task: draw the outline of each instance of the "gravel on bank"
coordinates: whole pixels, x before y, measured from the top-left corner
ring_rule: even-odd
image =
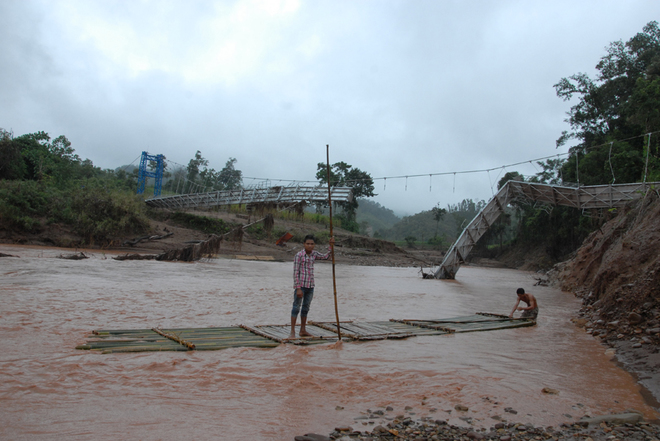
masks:
[[[351,426],[338,427],[327,436],[311,433],[294,437],[294,441],[328,441],[332,440],[345,441],[353,440],[370,441],[459,441],[482,440],[506,441],[541,440],[572,441],[576,440],[587,441],[656,441],[660,440],[660,426],[643,421],[641,414],[634,412],[589,418],[575,422],[562,424],[558,427],[536,427],[530,424],[500,422],[487,429],[480,429],[450,425],[444,420],[427,418],[416,420],[402,415],[385,424],[378,425],[369,431],[354,430]]]

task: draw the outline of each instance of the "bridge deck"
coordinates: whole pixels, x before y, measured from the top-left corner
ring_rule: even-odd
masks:
[[[294,203],[305,201],[309,203],[328,201],[328,192],[327,187],[314,187],[294,186],[288,187],[276,186],[274,187],[258,188],[218,191],[203,193],[162,196],[145,200],[146,204],[156,208],[177,209],[237,205],[243,205],[273,203],[277,204]],[[352,190],[348,187],[332,187],[331,192],[332,202],[344,202],[352,200]]]
[[[311,337],[289,339],[290,325],[268,325],[203,328],[103,330],[95,330],[85,343],[75,348],[104,353],[160,351],[217,350],[233,347],[273,348],[282,343],[303,344],[317,344],[337,341],[336,323],[310,322],[307,327]],[[503,329],[536,325],[534,320],[522,319],[510,319],[505,316],[478,313],[470,316],[433,320],[398,320],[367,322],[348,322],[340,323],[343,341],[358,341],[408,338],[408,337]]]

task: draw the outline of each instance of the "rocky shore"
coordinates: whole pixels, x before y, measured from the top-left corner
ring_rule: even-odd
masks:
[[[546,440],[566,441],[570,440],[597,441],[647,441],[660,440],[660,426],[642,421],[642,415],[633,411],[628,413],[588,418],[575,422],[562,424],[558,427],[535,427],[529,424],[499,422],[488,429],[479,429],[450,425],[445,420],[428,418],[428,417],[417,420],[401,415],[383,420],[385,412],[378,410],[373,412],[369,411],[369,416],[362,424],[373,425],[373,429],[363,431],[357,430],[350,426],[337,427],[331,434],[325,435],[310,433],[294,437],[294,441],[328,441],[332,440],[347,441],[351,440],[372,441],[458,441],[481,440],[507,441]]]

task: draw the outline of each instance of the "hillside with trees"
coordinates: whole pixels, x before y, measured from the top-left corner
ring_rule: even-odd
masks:
[[[360,227],[360,233],[366,235],[374,237],[382,237],[378,232],[390,228],[401,220],[393,211],[375,202],[368,199],[360,199],[358,208],[356,214],[356,220]]]
[[[439,204],[432,208],[404,218],[390,228],[378,230],[376,235],[385,239],[396,241],[405,241],[412,245],[417,244],[425,244],[438,249],[446,249],[460,234],[462,230],[476,215],[485,205],[484,201],[474,201],[470,199],[466,199],[457,204],[449,205],[445,208],[440,208]]]
[[[52,140],[46,132],[40,132],[13,137],[13,133],[0,129],[0,230],[22,233],[37,233],[47,225],[58,224],[66,225],[87,244],[105,244],[110,237],[122,234],[146,232],[149,227],[144,205],[134,194],[136,182],[125,172],[115,173],[111,170],[103,170],[93,165],[92,161],[80,159],[65,136],[60,136]]]
[[[14,136],[12,132],[0,128],[0,239],[24,241],[24,237],[38,235],[45,230],[53,231],[44,240],[60,246],[110,246],[122,238],[150,233],[152,228],[150,218],[154,216],[144,204],[144,196],[136,195],[138,169],[133,164],[112,170],[96,167],[91,160],[79,158],[66,136],[60,136],[52,140],[49,134],[42,132]],[[179,183],[182,191],[207,186],[213,189],[233,188],[241,185],[241,172],[234,167],[236,160],[231,157],[220,173],[206,167],[208,163],[198,151]],[[167,170],[164,174],[165,193],[173,190],[176,178]]]
[[[566,101],[577,100],[568,113],[569,130],[563,132],[557,142],[558,146],[577,139],[578,144],[570,149],[571,155],[566,162],[558,164],[562,180],[587,185],[660,180],[659,138],[651,136],[660,129],[660,29],[656,21],[652,21],[639,33],[626,42],[617,41],[610,44],[605,55],[596,66],[599,73],[594,80],[582,72],[562,79],[554,86],[559,97]]]

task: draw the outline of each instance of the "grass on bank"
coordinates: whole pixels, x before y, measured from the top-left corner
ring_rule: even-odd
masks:
[[[46,225],[57,223],[68,226],[73,233],[82,237],[83,245],[93,245],[108,246],[113,245],[117,237],[148,232],[150,223],[147,214],[147,208],[140,198],[124,190],[104,187],[93,181],[82,181],[63,189],[35,181],[12,181],[2,180],[0,184],[0,229],[29,233],[40,233]]]

